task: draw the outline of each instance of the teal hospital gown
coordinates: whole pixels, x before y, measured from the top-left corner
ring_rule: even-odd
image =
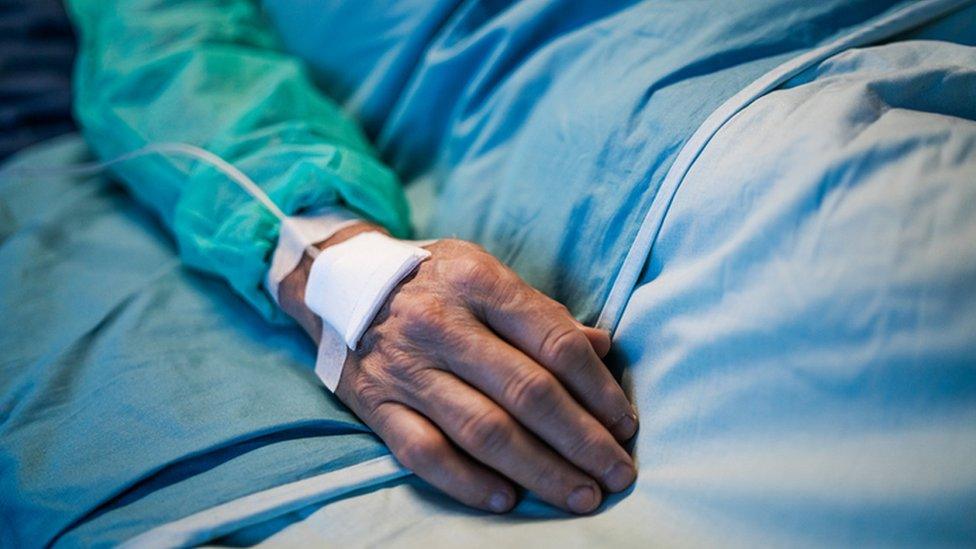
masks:
[[[300,61],[284,53],[257,5],[249,0],[172,2],[141,0],[108,3],[97,0],[72,0],[67,3],[79,31],[81,44],[76,73],[76,114],[88,142],[101,158],[110,158],[155,142],[184,142],[203,147],[238,167],[258,183],[288,215],[339,203],[403,236],[409,233],[406,201],[396,175],[379,160],[357,124],[315,86]],[[184,262],[196,268],[222,277],[269,320],[284,319],[261,285],[277,237],[278,221],[218,171],[171,158],[151,158],[122,163],[115,173],[137,199],[148,205],[174,233]]]

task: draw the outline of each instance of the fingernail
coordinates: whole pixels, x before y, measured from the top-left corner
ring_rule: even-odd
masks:
[[[492,494],[489,500],[489,506],[491,510],[497,513],[505,513],[509,508],[509,500],[508,495],[502,492],[497,492]]]
[[[632,466],[624,462],[616,462],[603,476],[604,483],[607,489],[613,492],[618,492],[623,490],[632,484],[636,477],[636,472]]]
[[[599,500],[595,490],[589,486],[579,486],[572,491],[567,500],[568,507],[574,512],[580,514],[584,514],[593,510],[598,505]]]
[[[618,419],[612,427],[612,431],[619,440],[627,440],[634,436],[638,426],[636,413],[632,411],[619,419]]]

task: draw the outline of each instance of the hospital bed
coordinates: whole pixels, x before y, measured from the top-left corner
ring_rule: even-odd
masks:
[[[417,228],[423,237],[453,234],[481,243],[583,319],[615,330],[611,361],[641,413],[641,428],[632,445],[640,475],[632,490],[610,497],[592,517],[570,517],[528,495],[509,516],[486,515],[455,504],[401,468],[376,437],[319,384],[313,372],[314,348],[296,328],[270,326],[221,282],[186,269],[162,226],[108,177],[29,177],[25,168],[72,165],[92,158],[84,139],[71,133],[22,151],[3,166],[0,193],[0,545],[400,545],[539,546],[760,545],[972,545],[976,540],[976,26],[974,2],[930,0],[915,2],[819,2],[777,27],[777,2],[735,3],[714,21],[664,3],[607,3],[574,21],[542,2],[492,11],[493,3],[432,3],[424,18],[451,12],[451,24],[426,28],[427,42],[387,50],[323,85],[361,118],[388,160],[406,177]],[[266,9],[289,43],[325,75],[343,51],[323,51],[304,26],[322,23],[301,12],[300,1]],[[694,29],[701,37],[675,52],[673,29]]]

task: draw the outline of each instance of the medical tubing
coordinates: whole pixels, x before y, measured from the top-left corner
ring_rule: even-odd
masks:
[[[32,168],[20,167],[12,169],[12,173],[31,177],[80,176],[92,176],[103,172],[114,165],[145,156],[156,154],[163,156],[184,156],[209,165],[233,181],[266,209],[284,225],[289,225],[296,234],[301,234],[297,227],[291,220],[254,181],[237,168],[216,154],[191,144],[176,142],[163,142],[150,144],[108,160],[77,164],[72,166],[52,168]],[[320,250],[311,244],[306,244],[305,250],[313,259],[318,256]]]

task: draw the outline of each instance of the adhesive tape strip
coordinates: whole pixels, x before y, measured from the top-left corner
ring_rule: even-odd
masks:
[[[395,286],[416,269],[421,262],[430,256],[430,252],[417,246],[393,239],[377,232],[367,232],[327,248],[316,257],[310,271],[305,293],[306,305],[324,320],[315,366],[316,373],[330,391],[336,391],[348,349],[355,349],[361,337]]]
[[[265,282],[267,288],[275,302],[280,304],[278,289],[283,279],[297,268],[305,252],[306,247],[326,240],[342,229],[361,220],[349,211],[338,207],[327,207],[310,214],[288,217],[289,223],[281,223],[278,241]]]
[[[359,340],[392,290],[401,280],[414,271],[421,262],[430,256],[430,252],[422,248],[402,242],[377,232],[367,232],[325,249],[315,260],[310,271],[305,294],[305,304],[335,330],[350,349],[355,349]]]
[[[347,347],[342,338],[329,323],[323,321],[320,340],[317,352],[315,367],[315,372],[329,390],[334,393],[338,385],[343,367],[347,354]]]

